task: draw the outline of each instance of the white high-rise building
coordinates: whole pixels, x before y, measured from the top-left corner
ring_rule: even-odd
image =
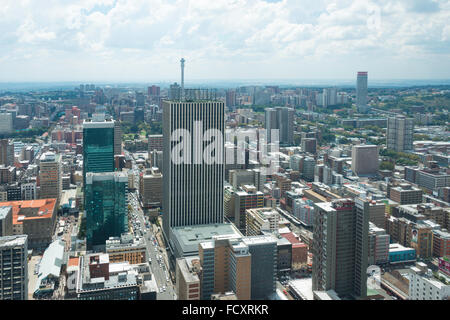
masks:
[[[163,101],[163,156],[164,160],[163,173],[163,229],[165,237],[171,239],[171,227],[223,223],[224,162],[224,102],[218,101],[196,101],[192,102],[178,101]],[[214,129],[221,134],[220,140],[216,135],[215,139],[207,136],[213,132],[209,129]]]

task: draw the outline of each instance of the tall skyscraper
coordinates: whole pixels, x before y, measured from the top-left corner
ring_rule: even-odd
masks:
[[[324,291],[333,290],[342,297],[347,296],[358,298],[364,298],[367,294],[366,276],[368,260],[368,234],[369,220],[368,203],[357,199],[356,203],[349,199],[340,199],[332,202],[318,203],[314,204],[315,210],[312,250],[313,256],[313,267],[312,274],[313,290]]]
[[[379,153],[377,145],[354,145],[352,148],[352,171],[357,175],[374,175],[378,172],[379,164]]]
[[[40,185],[40,198],[43,199],[53,199],[51,198],[59,199],[62,191],[62,177],[61,160],[61,156],[52,152],[46,152],[41,156],[40,161],[39,177]]]
[[[226,107],[229,108],[236,106],[236,91],[234,90],[227,90],[226,93]]]
[[[114,121],[102,121],[86,120],[83,124],[83,177],[85,182],[86,172],[114,172]]]
[[[358,72],[357,75],[356,96],[356,104],[358,112],[362,112],[363,113],[367,112],[368,108],[367,102],[368,96],[368,72]]]
[[[120,124],[120,122],[116,120],[115,122],[114,120],[114,155],[121,155],[122,153],[122,130]]]
[[[279,129],[279,143],[285,145],[292,145],[293,141],[294,109],[285,107],[277,107],[275,108],[265,108],[265,127],[266,131],[267,143],[271,143],[275,142],[273,138],[271,133],[271,129]]]
[[[11,133],[13,129],[13,117],[12,113],[10,113],[0,112],[0,134],[9,133]]]
[[[194,102],[174,101],[163,101],[163,108],[163,155],[164,159],[163,174],[163,229],[165,237],[170,239],[170,227],[219,223],[223,223],[223,194],[224,172],[224,103],[219,101]],[[223,136],[211,138],[207,136],[211,129],[215,129]],[[184,161],[177,163],[173,160],[179,155],[184,156]],[[187,130],[177,137],[176,133],[184,129]]]
[[[0,237],[0,300],[28,300],[28,235],[15,235],[11,236]]]
[[[90,250],[93,246],[105,245],[105,241],[111,237],[120,237],[121,234],[128,231],[128,220],[127,216],[128,208],[127,192],[128,186],[128,175],[124,172],[119,172],[97,173],[88,172],[86,175],[85,196],[87,246]]]
[[[387,124],[387,131],[386,140],[387,148],[398,152],[413,151],[413,142],[414,118],[407,118],[404,116],[398,116],[394,117],[389,117]]]
[[[1,139],[0,142],[0,165],[10,166],[14,164],[14,145],[7,139]]]

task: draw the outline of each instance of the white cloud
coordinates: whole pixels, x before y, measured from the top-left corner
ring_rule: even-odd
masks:
[[[69,80],[86,76],[107,80],[106,75],[112,80],[129,79],[165,79],[177,77],[178,61],[182,54],[187,60],[187,77],[198,78],[296,78],[350,78],[361,67],[380,78],[433,76],[450,78],[450,33],[448,25],[450,18],[450,2],[445,0],[400,0],[358,1],[292,0],[272,1],[250,0],[171,0],[93,0],[71,1],[45,0],[31,1],[3,0],[0,9],[0,44],[4,49],[0,54],[0,80],[18,79]],[[414,63],[415,68],[406,68],[407,62]],[[47,73],[39,72],[47,66]],[[60,69],[66,70],[62,76]]]

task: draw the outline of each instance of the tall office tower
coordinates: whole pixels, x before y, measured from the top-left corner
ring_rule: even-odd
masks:
[[[226,93],[226,107],[229,108],[236,106],[236,91],[234,90],[227,90]]]
[[[397,116],[395,117],[389,117],[387,124],[387,139],[386,143],[388,149],[394,150],[398,152],[405,152],[413,150],[413,140],[414,122],[414,118],[407,118],[404,116]]]
[[[273,108],[266,108],[265,111],[265,120],[266,138],[266,142],[271,144],[272,140],[272,136],[271,134],[273,129],[279,129],[278,127],[277,114],[276,110]]]
[[[277,239],[272,235],[265,235],[263,236],[246,237],[242,239],[243,243],[249,248],[249,252],[251,255],[251,300],[259,300],[266,299],[275,292],[276,288],[277,256]]]
[[[338,104],[337,95],[337,88],[333,87],[328,89],[328,105],[333,106]]]
[[[364,113],[368,111],[368,107],[367,103],[368,99],[368,72],[358,72],[357,74],[356,95],[356,104],[358,112],[360,112]]]
[[[13,221],[12,206],[1,206],[0,209],[0,237],[9,236],[13,235]]]
[[[357,199],[356,203],[349,199],[340,199],[332,202],[318,203],[314,204],[315,209],[313,239],[312,243],[313,263],[312,278],[313,290],[324,291],[333,290],[342,297],[349,296],[357,298],[365,298],[367,293],[366,280],[368,257],[368,237],[369,215],[365,204]]]
[[[46,152],[41,156],[40,161],[39,177],[40,185],[40,199],[59,199],[62,191],[62,177],[61,160],[61,156],[52,152]]]
[[[15,235],[11,236],[0,237],[0,300],[28,300],[28,235]]]
[[[329,104],[329,100],[328,91],[327,89],[323,89],[321,99],[322,97],[322,101],[321,105],[325,108],[327,108]]]
[[[368,175],[376,175],[378,171],[379,165],[379,147],[376,145],[354,145],[352,148],[352,170],[355,174],[359,176]]]
[[[92,120],[85,120],[83,124],[83,181],[85,182],[87,172],[114,172],[114,121],[100,121],[100,119],[94,119]]]
[[[85,198],[86,224],[87,245],[90,250],[94,246],[105,245],[105,241],[112,237],[120,237],[122,233],[128,232],[128,198],[127,194],[128,184],[128,175],[124,172],[118,172],[96,173],[88,172],[86,175]]]
[[[224,153],[224,103],[219,101],[192,102],[170,101],[163,101],[163,134],[164,144],[163,156],[164,160],[163,173],[163,206],[164,210],[163,221],[164,236],[170,240],[170,228],[177,226],[223,223]],[[208,137],[211,129],[215,129],[221,136]],[[181,136],[176,135],[181,132]]]
[[[1,114],[0,112],[0,134],[9,133],[11,133],[13,129],[13,117],[12,113],[6,113],[2,112]]]
[[[14,144],[10,143],[8,139],[1,139],[0,142],[0,165],[11,166],[14,164]]]
[[[293,142],[293,136],[294,114],[294,109],[285,107],[278,107],[274,108],[265,108],[265,121],[266,137],[267,143],[275,142],[271,134],[271,129],[279,129],[279,143],[285,145],[291,145]]]
[[[122,130],[120,124],[121,123],[117,120],[115,121],[114,122],[114,155],[121,155],[122,153]]]
[[[144,208],[154,208],[162,206],[162,201],[163,197],[162,193],[163,177],[160,170],[157,168],[153,168],[148,171],[140,174],[140,188],[139,193]]]

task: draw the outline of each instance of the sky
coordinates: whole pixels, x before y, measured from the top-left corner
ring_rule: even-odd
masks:
[[[0,0],[0,82],[67,81],[175,81],[179,79],[181,57],[186,58],[185,81],[204,79],[232,80],[247,79],[355,79],[357,71],[369,71],[369,79],[450,79],[450,0],[399,0],[357,1],[341,0],[333,1],[317,0],[93,0]]]

